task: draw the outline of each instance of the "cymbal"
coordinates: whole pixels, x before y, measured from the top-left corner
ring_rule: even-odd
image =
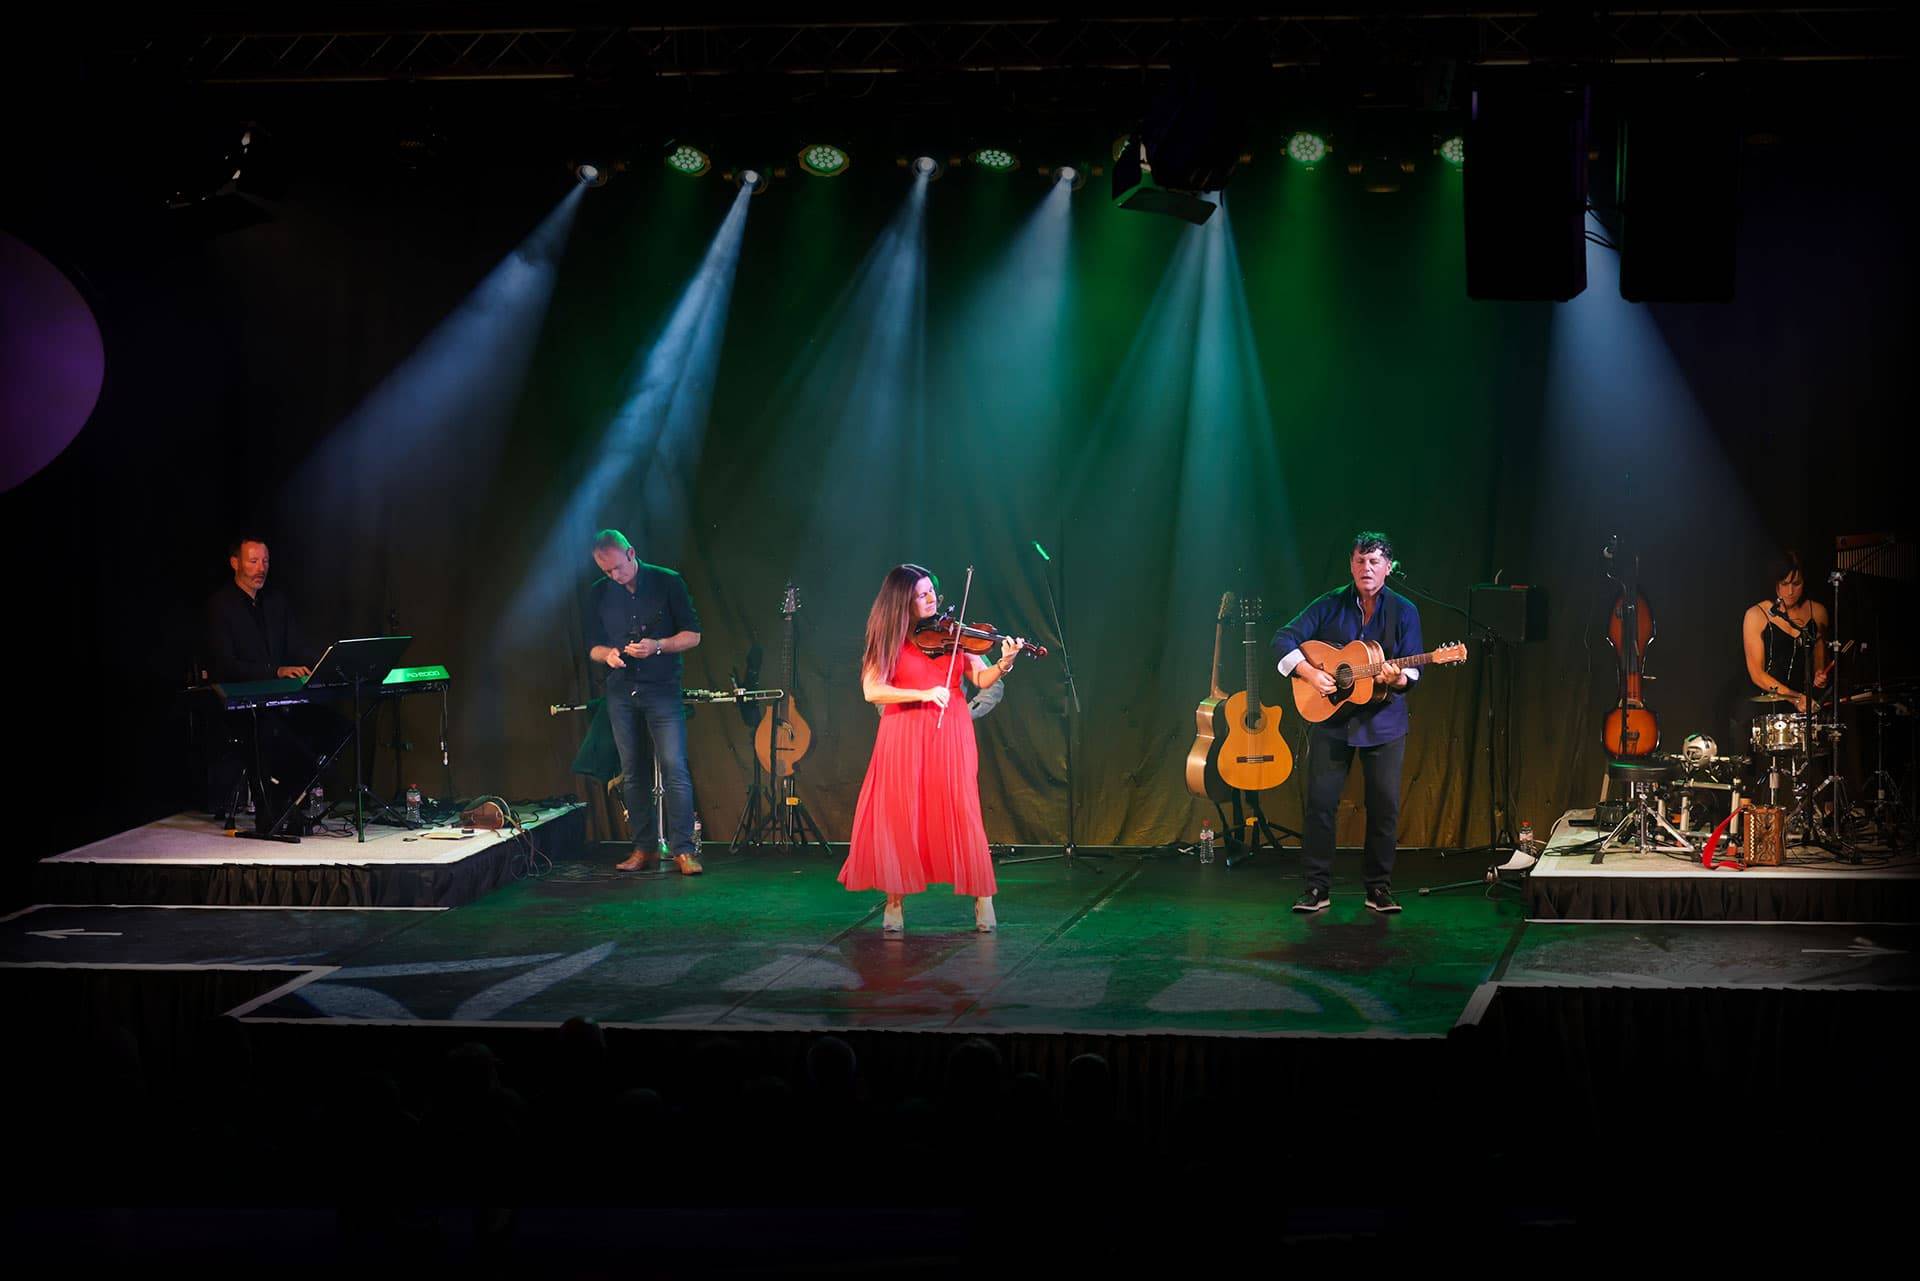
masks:
[[[1761,693],[1749,697],[1748,701],[1759,703],[1788,703],[1792,701],[1788,696],[1765,693]]]

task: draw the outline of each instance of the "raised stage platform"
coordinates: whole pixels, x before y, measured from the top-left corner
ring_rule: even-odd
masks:
[[[1541,859],[1527,878],[1527,916],[1538,920],[1910,922],[1920,919],[1920,854],[1913,850],[1863,850],[1854,862],[1817,847],[1789,846],[1786,866],[1707,869],[1698,856],[1615,850],[1596,861],[1596,842],[1606,833],[1581,823],[1592,811],[1569,811],[1553,832]],[[1703,842],[1708,833],[1687,833]]]
[[[307,837],[297,844],[239,839],[205,815],[184,812],[43,860],[35,868],[35,896],[47,902],[74,903],[305,907],[452,907],[471,902],[530,870],[543,859],[559,861],[580,857],[585,840],[585,806],[575,802],[518,811],[526,832],[368,826],[365,842],[356,840],[350,824]]]

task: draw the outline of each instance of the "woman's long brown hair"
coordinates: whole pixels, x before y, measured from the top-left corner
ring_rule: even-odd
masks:
[[[884,579],[869,613],[861,672],[875,671],[883,682],[891,683],[899,655],[913,623],[912,615],[914,587],[922,577],[931,579],[931,573],[919,565],[901,564],[890,570]]]

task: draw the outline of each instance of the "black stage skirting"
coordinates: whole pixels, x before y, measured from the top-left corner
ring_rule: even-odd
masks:
[[[138,905],[282,907],[454,907],[474,901],[508,881],[528,854],[525,836],[481,844],[472,855],[453,863],[295,863],[175,864],[137,861],[109,862],[51,861],[35,868],[35,897],[43,903]],[[531,828],[541,852],[555,860],[579,859],[585,847],[586,807],[575,805]]]
[[[1804,875],[1771,877],[1730,871],[1686,876],[1576,877],[1532,876],[1527,885],[1527,916],[1537,920],[1904,922],[1920,921],[1920,877],[1867,875],[1842,872],[1829,876]]]

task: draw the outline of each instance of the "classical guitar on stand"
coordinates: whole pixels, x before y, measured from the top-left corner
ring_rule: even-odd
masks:
[[[1256,631],[1263,607],[1258,597],[1247,597],[1241,601],[1241,615],[1244,625],[1245,687],[1228,698],[1224,707],[1227,737],[1219,752],[1218,769],[1227,786],[1252,793],[1267,790],[1283,784],[1293,771],[1293,756],[1281,730],[1281,708],[1260,703],[1260,675],[1264,665]]]
[[[1390,688],[1378,679],[1388,662],[1379,643],[1357,639],[1341,647],[1310,639],[1299,646],[1309,662],[1332,677],[1336,687],[1331,694],[1323,693],[1305,678],[1301,667],[1294,668],[1291,678],[1296,709],[1306,721],[1317,723],[1327,720],[1345,706],[1385,701]],[[1460,663],[1468,657],[1467,645],[1454,641],[1426,653],[1392,659],[1391,664],[1402,669]]]

